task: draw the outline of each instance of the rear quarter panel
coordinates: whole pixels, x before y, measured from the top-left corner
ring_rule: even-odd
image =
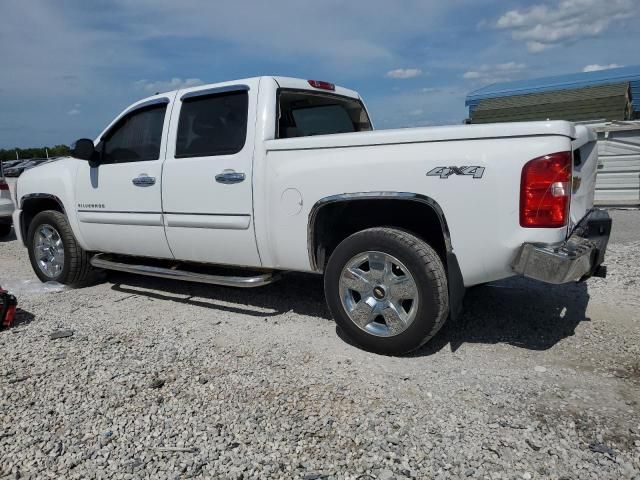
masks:
[[[431,142],[314,149],[276,150],[284,147],[289,139],[267,140],[264,158],[255,164],[255,206],[257,236],[263,266],[287,270],[310,271],[307,238],[309,215],[314,205],[325,197],[346,193],[377,192],[409,192],[428,196],[440,205],[448,223],[453,251],[457,255],[466,286],[469,286],[514,275],[509,265],[518,246],[525,242],[558,242],[565,238],[568,229],[524,229],[519,226],[519,202],[521,169],[527,161],[546,154],[571,149],[570,138],[558,135]],[[478,166],[486,168],[482,178],[454,175],[446,179],[426,175],[433,167]]]

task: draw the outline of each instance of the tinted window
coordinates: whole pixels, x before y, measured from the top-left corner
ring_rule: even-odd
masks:
[[[107,135],[103,141],[103,152],[102,163],[117,163],[141,161],[155,160],[159,158],[163,126],[166,108],[166,103],[143,108],[123,117],[118,123]]]
[[[292,114],[295,121],[296,127],[304,136],[338,133],[355,132],[355,127],[349,115],[344,107],[339,105],[326,105],[292,110]]]
[[[368,115],[362,103],[358,99],[332,94],[327,94],[302,90],[280,90],[278,96],[278,111],[277,138],[282,138],[367,131],[372,129]]]
[[[221,155],[238,153],[242,149],[245,143],[247,127],[248,103],[248,95],[247,91],[241,91],[188,98],[183,100],[179,121],[175,156],[179,158]]]

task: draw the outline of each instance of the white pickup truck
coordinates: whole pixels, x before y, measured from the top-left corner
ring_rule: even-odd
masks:
[[[590,129],[561,121],[403,129],[375,131],[360,95],[327,82],[277,77],[260,77],[185,89],[151,96],[128,107],[94,140],[77,140],[73,156],[24,173],[17,183],[14,223],[39,278],[75,285],[86,283],[94,269],[108,269],[230,286],[251,287],[270,283],[287,271],[323,273],[327,303],[340,328],[362,348],[397,355],[417,348],[433,337],[446,319],[458,313],[466,287],[520,274],[551,283],[571,282],[606,273],[602,263],[612,224],[607,212],[592,209],[597,160],[596,137]],[[220,271],[220,266],[233,267],[233,272]]]

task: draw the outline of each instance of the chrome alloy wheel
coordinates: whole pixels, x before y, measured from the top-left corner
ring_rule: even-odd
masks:
[[[38,227],[33,239],[35,256],[37,264],[41,271],[49,278],[56,278],[61,272],[64,266],[64,248],[62,240],[59,233],[55,228],[48,224],[43,224]]]
[[[375,336],[390,337],[403,333],[415,320],[419,301],[418,289],[415,280],[406,266],[392,255],[376,251],[368,251],[352,257],[342,270],[339,283],[339,292],[342,304],[350,319],[361,329]]]

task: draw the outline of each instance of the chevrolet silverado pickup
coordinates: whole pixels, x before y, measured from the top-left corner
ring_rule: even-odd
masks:
[[[458,314],[466,287],[518,275],[556,284],[605,275],[603,261],[612,223],[607,213],[593,208],[597,159],[596,136],[589,128],[560,121],[375,130],[362,100],[356,92],[322,81],[274,77],[261,77],[182,89],[149,97],[124,109],[95,140],[78,139],[71,157],[25,172],[17,182],[15,220],[17,234],[26,247],[35,273],[42,280],[82,286],[98,270],[107,269],[228,286],[253,287],[268,284],[287,271],[323,273],[327,304],[339,327],[360,347],[384,354],[401,354],[417,348],[433,337],[448,317]]]

